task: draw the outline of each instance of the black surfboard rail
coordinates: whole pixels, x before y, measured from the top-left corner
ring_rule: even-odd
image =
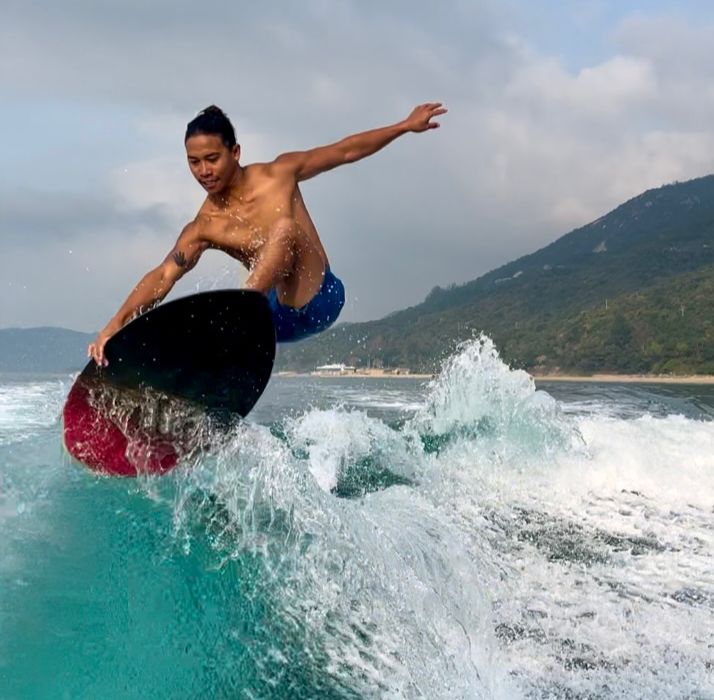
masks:
[[[217,415],[226,414],[243,417],[249,413],[263,392],[270,378],[275,356],[275,331],[267,299],[260,293],[249,290],[215,290],[187,296],[163,304],[131,321],[109,340],[105,348],[108,366],[99,368],[92,359],[82,372],[81,377],[94,383],[107,382],[119,388],[134,389],[147,387],[177,398],[194,403]]]

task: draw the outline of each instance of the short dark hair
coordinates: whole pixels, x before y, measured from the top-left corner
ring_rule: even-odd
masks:
[[[230,149],[234,147],[237,143],[234,128],[227,115],[218,107],[214,105],[210,105],[198,113],[198,115],[188,123],[185,136],[184,143],[192,136],[201,134],[206,135],[216,135],[220,136],[225,146]]]

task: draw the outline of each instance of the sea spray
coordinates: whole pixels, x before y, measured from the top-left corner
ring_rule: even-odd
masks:
[[[459,443],[486,455],[491,465],[500,464],[510,468],[523,463],[534,463],[565,450],[582,446],[583,442],[574,423],[565,416],[557,403],[545,392],[536,390],[533,380],[525,371],[510,369],[500,358],[491,339],[483,335],[459,346],[458,351],[445,362],[442,370],[430,386],[425,404],[408,425],[420,433],[428,447],[438,450]]]
[[[485,689],[470,649],[483,635],[473,633],[488,615],[480,594],[463,604],[464,612],[439,595],[453,586],[464,594],[464,581],[456,585],[457,572],[449,561],[460,545],[448,529],[441,533],[438,517],[428,503],[396,488],[366,496],[361,500],[342,499],[321,488],[306,468],[306,461],[294,456],[289,446],[265,429],[242,429],[233,445],[225,447],[211,465],[211,477],[201,474],[202,464],[184,484],[179,510],[201,503],[201,512],[193,511],[188,520],[202,522],[218,554],[217,566],[229,567],[239,578],[247,565],[262,572],[240,582],[244,599],[261,601],[260,607],[270,610],[262,629],[253,629],[253,636],[270,645],[270,674],[286,678],[295,666],[322,673],[324,687],[349,687],[362,694],[408,696],[423,692],[435,696],[445,687],[478,698]],[[210,490],[210,498],[185,495],[194,483]],[[453,654],[467,654],[456,682]],[[424,611],[442,611],[437,617],[422,618]],[[442,554],[434,551],[435,542],[446,548]],[[445,643],[456,636],[462,639],[458,645]],[[188,518],[184,512],[180,519],[185,527]],[[193,536],[202,538],[200,527]],[[457,559],[467,559],[463,551]]]
[[[312,410],[298,418],[287,420],[287,439],[295,455],[305,460],[309,470],[321,488],[336,492],[340,495],[359,495],[361,486],[362,493],[389,485],[410,483],[418,469],[418,464],[422,457],[421,444],[417,445],[402,432],[361,411],[337,408],[329,410]]]
[[[0,566],[0,682],[9,697],[54,698],[58,681],[72,697],[143,697],[438,698],[709,697],[712,693],[713,557],[714,425],[706,390],[553,384],[554,401],[520,373],[510,372],[483,341],[465,346],[450,361],[460,371],[444,371],[429,388],[415,380],[276,378],[264,405],[226,435],[208,430],[207,452],[192,454],[168,476],[123,480],[98,477],[60,457],[61,428],[56,418],[64,398],[55,385],[3,386],[6,411],[0,414],[3,525]]]
[[[556,450],[573,431],[548,397],[539,398],[527,376],[509,371],[486,338],[464,345],[430,389],[425,407],[402,428],[388,425],[359,411],[342,409],[312,410],[287,420],[278,431],[244,424],[211,460],[205,460],[183,484],[176,522],[185,520],[187,503],[205,505],[212,540],[224,563],[250,555],[264,573],[255,579],[264,602],[270,600],[274,620],[290,621],[282,635],[285,642],[271,658],[289,659],[295,648],[295,634],[300,634],[304,663],[322,663],[338,686],[348,684],[366,693],[427,694],[434,697],[490,696],[506,685],[498,667],[487,583],[501,568],[490,556],[486,538],[472,527],[482,519],[472,508],[455,509],[452,488],[458,483],[462,495],[474,504],[478,498],[477,480],[468,487],[461,478],[449,481],[447,475],[456,459],[425,450],[423,436],[439,433],[452,441],[452,450],[486,437],[485,459],[493,460],[493,445],[527,431],[521,451]],[[350,491],[344,483],[355,483],[355,473],[361,473],[362,490]],[[185,495],[195,489],[212,493],[210,498]],[[272,644],[282,638],[273,622]]]

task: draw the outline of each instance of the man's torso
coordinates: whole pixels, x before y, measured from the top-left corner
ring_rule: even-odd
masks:
[[[252,264],[277,221],[283,218],[293,219],[302,230],[305,240],[302,246],[304,254],[319,256],[323,264],[327,264],[327,258],[316,229],[308,212],[298,186],[293,179],[280,176],[273,164],[253,164],[245,167],[239,185],[224,206],[219,206],[207,198],[199,211],[196,220],[200,230],[200,235],[210,248],[220,249],[238,259],[249,268]]]

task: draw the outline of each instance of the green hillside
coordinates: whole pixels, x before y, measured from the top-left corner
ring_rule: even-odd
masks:
[[[494,339],[506,360],[518,366],[545,371],[714,373],[714,175],[647,191],[587,226],[575,230],[537,252],[514,261],[471,282],[447,289],[435,288],[422,303],[373,322],[340,325],[317,339],[279,348],[278,367],[307,370],[323,362],[345,362],[358,365],[407,366],[413,370],[432,371],[457,343],[482,330]]]
[[[508,362],[532,370],[573,372],[714,373],[714,175],[651,190],[631,200],[596,221],[571,232],[539,251],[514,261],[464,285],[433,289],[424,302],[374,322],[343,324],[309,341],[279,346],[277,368],[307,370],[325,362],[344,362],[361,366],[408,367],[415,371],[433,371],[458,343],[482,331],[491,336]],[[86,360],[86,346],[93,336],[57,328],[0,329],[0,371],[62,371],[81,368]]]

